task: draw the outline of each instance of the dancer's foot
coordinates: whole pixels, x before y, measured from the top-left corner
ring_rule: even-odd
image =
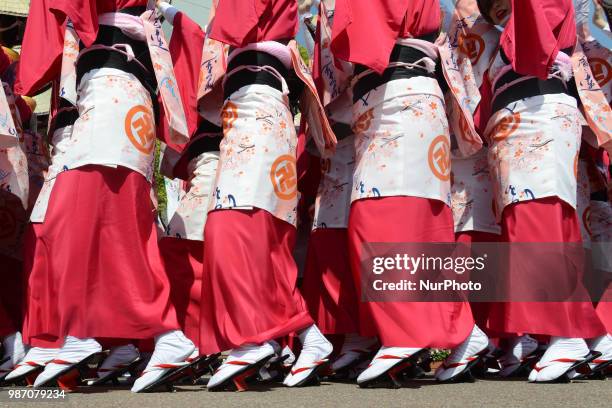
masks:
[[[5,377],[5,381],[11,381],[18,378],[23,378],[27,376],[32,372],[43,367],[58,356],[60,348],[49,348],[31,347],[28,351],[22,361],[16,365],[14,369]]]
[[[4,361],[0,366],[0,380],[4,379],[25,356],[26,351],[22,339],[21,332],[15,332],[5,337],[2,342],[4,350],[4,354],[0,361]]]
[[[128,344],[113,348],[107,358],[103,362],[97,372],[98,378],[102,379],[116,371],[124,369],[139,359],[140,355],[138,349],[132,344]]]
[[[453,350],[450,356],[446,358],[443,364],[437,370],[435,375],[437,380],[444,382],[453,381],[457,379],[463,374],[467,372],[478,360],[480,355],[485,352],[488,346],[488,338],[484,332],[475,325],[472,331],[466,340]]]
[[[300,332],[299,336],[302,343],[302,349],[296,362],[287,376],[284,381],[285,386],[293,387],[305,385],[315,376],[322,365],[327,363],[329,355],[331,355],[333,349],[332,345],[319,330],[316,325],[313,325]]]
[[[139,392],[155,383],[170,371],[177,369],[186,364],[186,359],[192,354],[195,349],[194,344],[179,330],[175,330],[163,334],[155,338],[155,349],[148,364],[139,378],[135,381],[131,390],[133,392]]]
[[[233,380],[240,380],[241,387],[243,382],[239,377],[247,373],[255,375],[261,366],[276,354],[271,344],[266,342],[260,345],[254,344],[248,344],[236,349],[233,349],[220,367],[215,372],[208,382],[207,388],[212,391],[225,389]]]
[[[422,348],[400,347],[390,347],[382,346],[372,360],[367,368],[357,377],[357,383],[362,387],[366,387],[382,379],[387,375],[391,375],[393,370],[400,367],[423,350]]]
[[[593,339],[588,342],[589,348],[593,351],[600,352],[601,356],[597,357],[593,362],[589,364],[591,371],[596,371],[605,365],[605,366],[609,366],[612,359],[612,335],[608,333],[606,335]]]
[[[356,334],[348,334],[346,337],[340,353],[331,366],[333,372],[337,372],[349,369],[351,367],[358,364],[376,351],[377,338],[373,337],[363,337]]]
[[[566,374],[575,369],[580,364],[585,362],[590,353],[586,343],[583,339],[577,338],[552,337],[549,347],[530,373],[529,378],[529,382],[552,382],[560,379]]]
[[[52,380],[56,378],[61,374],[69,370],[70,367],[81,362],[92,355],[101,352],[102,348],[100,344],[95,340],[91,338],[80,339],[72,336],[67,336],[63,345],[60,349],[56,358],[52,360],[46,365],[44,371],[35,379],[34,387],[40,387],[45,385]]]
[[[514,338],[511,343],[510,347],[504,355],[498,360],[500,364],[501,368],[499,375],[503,377],[508,377],[518,372],[524,364],[525,359],[532,355],[538,348],[538,342],[527,334]]]

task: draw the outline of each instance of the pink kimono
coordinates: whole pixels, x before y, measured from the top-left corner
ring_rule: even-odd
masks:
[[[363,0],[337,1],[331,48],[336,57],[364,66],[366,70],[361,75],[369,74],[368,68],[380,74],[389,66],[392,47],[397,44],[418,48],[425,55],[415,64],[430,74],[390,81],[373,89],[361,97],[353,96],[353,113],[352,124],[356,140],[356,160],[348,230],[349,252],[355,285],[360,296],[362,246],[372,242],[454,242],[453,216],[450,207],[450,138],[442,91],[432,74],[440,54],[433,43],[437,36],[441,19],[439,2],[434,0],[372,2]],[[378,336],[383,346],[453,348],[466,339],[475,324],[468,303],[361,302],[359,316],[361,336]]]
[[[518,242],[582,242],[576,210],[576,169],[581,132],[576,100],[566,93],[551,93],[517,100],[493,113],[487,124],[485,133],[490,145],[489,161],[496,191],[496,214],[501,224],[503,241],[511,243]],[[494,85],[511,70],[523,76],[567,82],[572,73],[572,65],[569,58],[576,43],[573,6],[570,0],[513,1],[513,12],[500,40],[501,48],[510,64],[506,63],[500,55],[493,61],[488,73],[490,83]],[[605,330],[590,302],[513,302],[492,304],[487,327],[497,333],[515,334],[526,333],[576,338],[590,338],[604,334]],[[530,268],[520,260],[521,253],[513,256],[511,251],[510,262],[511,279],[529,279],[529,273],[540,274],[540,267],[534,258]],[[547,271],[552,281],[553,275],[564,276],[581,272],[583,258],[568,253],[566,261]],[[499,97],[503,95],[504,85],[493,91]],[[577,292],[585,289],[577,286]]]
[[[313,324],[303,299],[296,287],[297,269],[292,254],[296,236],[295,224],[295,208],[297,204],[296,146],[297,138],[289,106],[285,80],[275,75],[283,86],[283,90],[260,84],[243,87],[226,96],[221,118],[224,136],[215,186],[204,233],[204,273],[202,286],[200,351],[206,354],[238,347],[250,343],[261,343],[305,328]],[[292,39],[297,31],[297,2],[287,0],[244,1],[227,0],[220,2],[211,25],[210,38],[238,48],[234,54],[240,56],[241,47],[258,47],[259,43]],[[276,44],[276,48],[286,57],[282,44]],[[286,61],[295,68],[297,60]],[[226,75],[225,87],[231,77]]]
[[[308,246],[303,282],[301,290],[310,312],[320,330],[326,335],[358,333],[359,322],[358,315],[359,299],[352,279],[348,249],[347,231],[355,156],[354,138],[350,129],[351,108],[349,90],[349,70],[351,66],[335,59],[330,49],[331,32],[333,20],[329,17],[335,10],[328,10],[325,3],[321,1],[313,63],[313,76],[320,96],[335,127],[344,131],[343,138],[338,143],[335,154],[329,158],[321,158],[316,155],[311,156],[311,160],[320,160],[320,169],[321,175],[314,207],[314,218]]]
[[[55,326],[49,328],[56,337],[146,339],[180,327],[170,300],[170,286],[161,261],[154,222],[154,208],[150,199],[153,149],[156,131],[153,116],[153,99],[140,80],[134,75],[119,69],[103,67],[82,73],[77,104],[80,115],[75,124],[63,160],[66,168],[56,178],[43,221],[35,234],[45,242],[46,253],[32,257],[31,269],[45,268],[56,293],[41,300],[40,310],[57,310],[57,315],[49,319]],[[132,7],[141,7],[140,13],[144,12],[146,0],[88,1],[45,1],[33,2],[24,39],[22,60],[18,74],[18,83],[24,93],[35,93],[42,84],[60,77],[66,20],[70,18],[77,36],[88,50],[93,46],[101,29],[118,28],[136,44],[146,45],[145,21],[135,16],[108,14]],[[175,92],[172,82],[168,81],[163,85]],[[40,282],[31,282],[30,288],[34,291]],[[56,303],[51,307],[45,306],[44,300]],[[120,16],[131,23],[122,25]],[[149,68],[148,77],[152,77],[153,69]],[[79,60],[88,55],[82,51]]]

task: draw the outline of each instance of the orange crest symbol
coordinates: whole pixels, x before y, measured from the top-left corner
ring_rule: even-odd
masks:
[[[11,211],[6,207],[0,207],[0,239],[2,239],[14,236],[17,230],[17,223],[16,218],[12,211]]]
[[[283,200],[289,200],[295,198],[297,195],[297,181],[296,160],[294,156],[288,155],[282,155],[277,158],[271,166],[270,177],[276,195]]]
[[[429,147],[428,158],[428,164],[433,174],[439,179],[443,181],[449,181],[451,174],[450,148],[450,144],[447,136],[443,135],[438,135],[431,143]]]
[[[370,109],[361,115],[357,121],[353,126],[353,132],[356,134],[362,133],[368,130],[371,124],[372,118],[373,120],[373,109]]]
[[[476,65],[480,59],[484,51],[485,47],[485,43],[482,37],[476,34],[470,33],[465,35],[460,36],[459,43],[459,51],[470,59],[472,65]]]
[[[520,113],[511,113],[513,114],[504,117],[494,128],[492,132],[492,139],[496,141],[501,141],[505,139],[517,130],[521,122],[521,117]]]
[[[238,110],[235,104],[231,102],[227,102],[223,109],[222,116],[222,125],[224,130],[230,130],[233,126],[234,123],[238,117]]]
[[[612,68],[609,63],[605,60],[600,58],[590,58],[589,61],[590,68],[592,72],[595,79],[599,85],[602,89],[612,78]]]
[[[151,153],[155,144],[155,132],[154,123],[150,109],[142,105],[137,105],[129,110],[125,119],[125,132],[132,144],[142,153],[147,154]]]

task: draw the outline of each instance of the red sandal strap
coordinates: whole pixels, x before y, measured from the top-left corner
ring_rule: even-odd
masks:
[[[328,361],[326,360],[321,360],[316,362],[315,362],[313,366],[306,367],[302,367],[294,370],[291,370],[291,374],[294,375],[295,375],[302,372],[314,369]]]
[[[479,357],[475,356],[471,356],[473,357],[470,357],[465,360],[454,363],[446,364],[445,362],[443,365],[446,369],[459,367],[467,364],[477,359]]]
[[[377,359],[404,359],[410,357],[408,356],[404,356],[386,355],[382,355],[376,358]]]
[[[70,365],[77,364],[77,362],[72,362],[64,360],[58,359],[54,359],[49,362],[51,363],[61,365]]]
[[[560,359],[555,359],[550,361],[550,363],[558,362],[565,363],[574,363],[579,361],[581,361],[577,359],[565,358],[558,358]],[[534,369],[538,372],[539,372],[544,369],[551,366],[551,364],[548,364],[544,366],[540,366],[538,362],[534,367]]]

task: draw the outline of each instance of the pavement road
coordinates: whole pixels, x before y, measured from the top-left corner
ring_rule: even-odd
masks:
[[[41,402],[8,402],[8,388],[0,390],[0,406],[21,407],[29,406],[41,408],[45,406],[62,407],[92,407],[96,408],[111,407],[165,408],[174,407],[282,407],[287,408],[310,407],[358,408],[363,407],[559,407],[571,407],[575,408],[612,406],[612,380],[579,381],[568,384],[531,384],[521,380],[479,380],[474,383],[452,384],[438,384],[431,379],[408,381],[402,389],[359,389],[355,384],[323,382],[321,386],[296,389],[288,389],[279,384],[257,386],[246,392],[228,392],[216,393],[208,392],[201,386],[180,386],[175,393],[132,394],[127,387],[113,388],[82,388],[68,396],[65,401]]]

